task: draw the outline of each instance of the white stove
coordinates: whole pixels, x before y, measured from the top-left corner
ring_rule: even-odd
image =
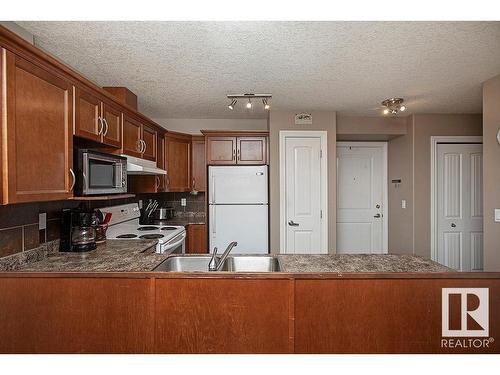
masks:
[[[156,248],[156,252],[161,254],[180,253],[185,253],[185,244],[186,232],[184,226],[160,225],[139,225],[140,210],[138,204],[130,204],[108,207],[100,209],[104,214],[110,212],[112,215],[106,235],[107,239],[154,239],[158,241]]]

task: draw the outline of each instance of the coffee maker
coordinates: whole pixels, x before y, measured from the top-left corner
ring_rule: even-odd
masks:
[[[86,252],[96,249],[96,232],[95,228],[96,222],[96,214],[92,211],[83,211],[79,209],[63,209],[62,214],[62,221],[60,247],[60,252]]]

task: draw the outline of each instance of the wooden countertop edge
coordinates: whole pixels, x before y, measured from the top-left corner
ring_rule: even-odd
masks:
[[[425,273],[421,272],[405,273],[394,272],[392,273],[376,273],[357,272],[341,273],[333,272],[311,273],[288,273],[284,272],[262,273],[221,273],[195,272],[191,273],[187,272],[156,272],[152,271],[136,272],[29,272],[9,271],[7,272],[0,272],[0,278],[92,278],[117,278],[150,279],[192,279],[196,278],[207,279],[314,279],[404,279],[500,279],[500,272],[462,273],[455,272],[441,273]]]

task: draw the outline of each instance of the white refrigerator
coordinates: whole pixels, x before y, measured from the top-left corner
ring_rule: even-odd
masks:
[[[269,213],[268,206],[268,166],[209,166],[208,190],[209,212],[209,249],[212,254],[214,247],[218,247],[218,254],[222,253],[230,242],[237,241],[239,245],[232,250],[231,254],[268,254],[268,217]]]

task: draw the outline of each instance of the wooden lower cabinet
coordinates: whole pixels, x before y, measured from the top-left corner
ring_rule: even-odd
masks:
[[[359,279],[339,280],[295,280],[295,353],[461,353],[487,353],[500,352],[500,346],[491,345],[482,349],[441,347],[442,333],[442,288],[489,288],[490,321],[489,336],[496,338],[500,333],[500,321],[491,318],[492,311],[500,311],[500,299],[492,296],[500,296],[500,278],[487,280],[475,279],[397,279],[393,278],[371,279]]]
[[[208,242],[206,228],[206,224],[190,224],[186,226],[187,235],[186,246],[186,253],[191,254],[204,254],[208,253],[207,248],[208,248],[207,243]]]
[[[112,278],[59,278],[0,278],[0,353],[148,353],[154,350],[154,297],[154,279]]]
[[[156,338],[155,348],[160,353],[288,353],[290,349],[289,342],[289,322],[291,310],[290,299],[291,285],[290,280],[198,279],[156,279]]]

